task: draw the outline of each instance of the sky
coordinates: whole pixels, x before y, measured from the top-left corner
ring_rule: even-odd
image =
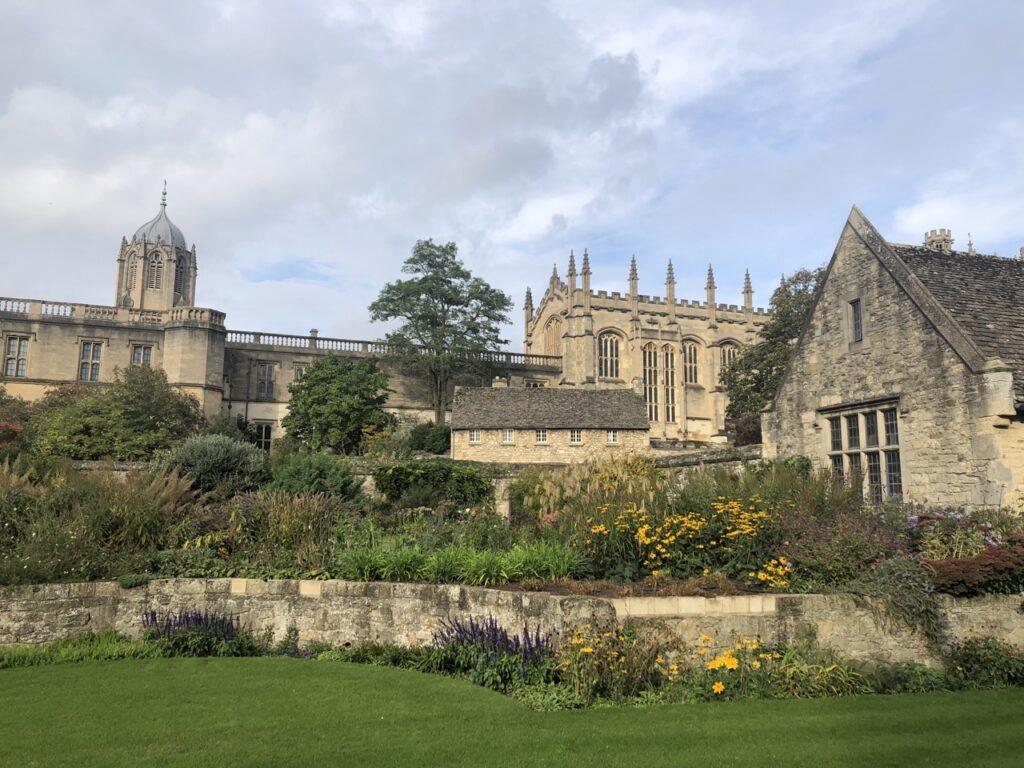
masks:
[[[363,0],[254,2],[0,0],[0,295],[111,304],[120,239],[157,213],[163,180],[168,182],[168,214],[198,249],[198,304],[226,311],[230,329],[377,339],[387,328],[370,322],[366,307],[398,272],[416,240],[455,241],[469,269],[512,296],[516,307],[506,334],[511,349],[521,346],[523,293],[528,285],[539,299],[555,262],[564,277],[569,250],[590,249],[594,289],[625,290],[630,256],[638,257],[641,292],[662,296],[667,260],[673,260],[679,298],[703,298],[707,264],[714,264],[720,302],[740,302],[743,271],[750,268],[757,305],[765,305],[781,274],[827,262],[853,203],[892,241],[918,243],[928,228],[951,227],[959,249],[971,238],[978,251],[1016,256],[1024,240],[1024,2],[861,1],[761,2]]]

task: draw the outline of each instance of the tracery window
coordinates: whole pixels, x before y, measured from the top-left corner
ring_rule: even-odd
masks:
[[[562,355],[562,323],[560,319],[556,317],[551,319],[545,327],[544,336],[544,354],[558,356]]]
[[[658,420],[658,383],[658,350],[654,343],[649,343],[644,346],[642,352],[643,366],[644,399],[647,406],[648,418],[653,422]]]
[[[697,384],[698,380],[699,366],[698,368],[699,348],[698,343],[691,341],[685,341],[682,346],[683,379],[685,384]]]
[[[183,296],[185,292],[186,274],[186,263],[184,258],[178,258],[176,262],[175,269],[174,291],[175,293]]]
[[[667,345],[663,347],[663,367],[664,401],[665,421],[670,423],[675,422],[676,418],[675,409],[675,357],[673,348]]]
[[[598,376],[602,378],[620,378],[619,352],[619,338],[615,333],[605,332],[598,337]]]
[[[738,355],[739,349],[737,345],[730,342],[728,342],[721,345],[721,361],[723,370],[729,367],[735,360]]]
[[[155,255],[150,263],[148,282],[148,288],[153,289],[159,289],[162,287],[163,267],[163,262]]]

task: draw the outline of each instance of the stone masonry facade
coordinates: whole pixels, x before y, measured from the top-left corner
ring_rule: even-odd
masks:
[[[117,370],[137,363],[164,368],[172,385],[197,397],[208,417],[223,411],[253,423],[264,446],[281,434],[281,420],[287,412],[290,385],[301,377],[306,366],[324,354],[383,357],[389,350],[380,342],[321,337],[314,328],[306,336],[227,329],[223,312],[195,306],[198,277],[198,253],[167,215],[166,188],[157,215],[121,241],[116,260],[113,304],[108,306],[45,300],[0,297],[0,343],[5,354],[0,383],[9,393],[34,401],[55,385],[76,381],[111,382]],[[666,299],[638,295],[634,265],[629,295],[589,291],[590,263],[584,255],[583,290],[577,290],[574,264],[567,284],[554,276],[536,314],[529,299],[524,353],[499,352],[488,355],[475,384],[487,385],[496,380],[513,387],[631,387],[646,374],[656,436],[683,437],[692,440],[722,439],[725,398],[717,384],[721,362],[755,337],[767,314],[752,307],[752,290],[747,279],[743,308],[715,303],[714,277],[709,273],[707,302],[676,301],[671,277]],[[388,410],[413,422],[434,418],[427,383],[385,366],[391,378]],[[601,373],[596,345],[604,333],[606,352],[616,342],[616,367]]]
[[[726,646],[738,635],[757,636],[769,644],[811,639],[848,657],[865,661],[939,663],[923,637],[885,621],[876,605],[848,595],[748,595],[725,597],[659,597],[625,598],[574,597],[453,585],[284,580],[268,582],[243,579],[166,579],[128,590],[109,581],[0,588],[0,644],[47,642],[88,631],[114,630],[137,638],[142,632],[142,612],[206,611],[238,617],[245,626],[258,631],[269,628],[278,639],[295,626],[301,643],[317,641],[339,645],[373,642],[403,645],[428,644],[443,619],[494,618],[505,627],[519,632],[525,625],[552,635],[556,642],[577,627],[631,621],[643,630],[691,645],[704,633]],[[989,636],[1024,646],[1024,614],[1021,594],[943,601],[953,637]]]
[[[907,265],[914,249],[903,246],[906,263],[855,208],[842,232],[819,297],[774,400],[762,417],[766,457],[806,456],[823,469],[830,467],[850,478],[859,473],[868,494],[880,499],[897,496],[924,504],[978,507],[1015,504],[1024,486],[1024,428],[1015,403],[1013,371],[1003,360],[985,355]]]

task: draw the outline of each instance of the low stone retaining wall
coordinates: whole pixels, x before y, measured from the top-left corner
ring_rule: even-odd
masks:
[[[44,642],[86,631],[116,630],[136,637],[142,632],[141,617],[146,610],[165,612],[192,609],[239,616],[246,625],[256,630],[271,627],[279,638],[291,625],[298,629],[301,642],[318,641],[341,645],[371,641],[408,645],[429,642],[442,619],[494,616],[503,626],[517,631],[527,624],[560,637],[578,625],[630,620],[649,630],[693,645],[702,633],[728,644],[734,635],[758,636],[768,644],[810,638],[853,659],[937,663],[923,638],[905,628],[887,626],[871,603],[846,595],[754,595],[710,598],[692,597],[603,598],[566,596],[452,585],[281,580],[268,582],[244,579],[166,579],[128,590],[110,582],[41,585],[0,589],[0,644]],[[1024,594],[963,600],[944,600],[954,637],[992,636],[1024,647]]]

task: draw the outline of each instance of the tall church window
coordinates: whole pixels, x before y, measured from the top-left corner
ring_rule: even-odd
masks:
[[[643,347],[643,371],[644,399],[647,405],[648,417],[652,422],[658,420],[658,391],[659,387],[658,376],[658,349],[652,342]]]
[[[620,378],[619,350],[619,337],[613,333],[607,332],[601,334],[598,339],[598,376],[602,378]]]
[[[177,258],[175,269],[174,290],[175,293],[183,296],[185,292],[186,272],[186,264],[184,258]]]
[[[699,348],[697,343],[692,341],[685,341],[682,346],[683,378],[685,384],[698,384],[698,366]]]
[[[675,411],[675,357],[673,347],[666,345],[663,349],[663,365],[664,399],[665,421],[671,423],[675,422],[676,418]]]
[[[134,290],[136,286],[137,274],[137,266],[138,262],[137,258],[132,257],[129,262],[127,280],[127,284],[126,286],[128,290]]]
[[[163,268],[163,264],[159,257],[154,257],[150,263],[148,282],[148,288],[153,289],[160,289],[162,286]]]
[[[545,327],[544,336],[544,354],[558,356],[562,356],[562,324],[560,318],[552,318]]]
[[[738,355],[739,349],[737,345],[733,343],[726,343],[721,346],[721,366],[723,370],[729,367],[735,360]]]

